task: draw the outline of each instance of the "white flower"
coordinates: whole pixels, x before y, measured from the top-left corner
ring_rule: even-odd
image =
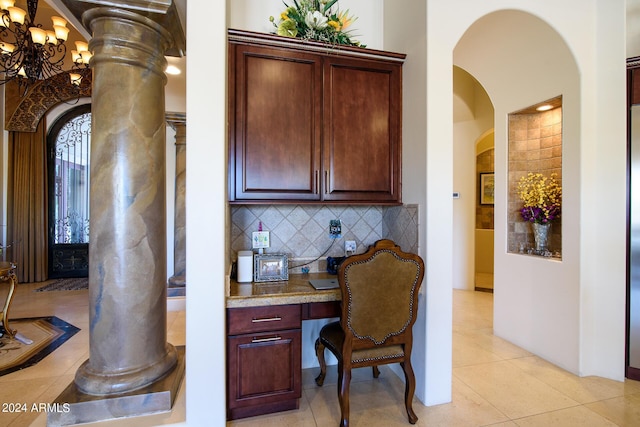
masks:
[[[327,27],[328,18],[318,11],[313,12],[308,12],[305,18],[305,22],[310,28],[319,29],[323,29]]]

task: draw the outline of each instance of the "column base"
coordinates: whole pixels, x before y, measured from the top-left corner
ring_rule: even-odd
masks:
[[[84,393],[79,390],[75,382],[71,383],[56,399],[51,405],[52,409],[47,414],[47,427],[67,426],[160,413],[171,411],[185,372],[185,347],[180,345],[177,349],[177,361],[174,367],[167,375],[152,383],[138,390],[114,396],[97,396]]]
[[[170,297],[186,296],[186,279],[185,275],[176,275],[178,276],[173,276],[169,278],[167,286],[167,296]]]
[[[106,373],[93,370],[90,363],[90,359],[84,362],[79,368],[76,373],[74,382],[80,392],[90,395],[103,396],[109,396],[122,394],[137,390],[147,386],[161,378],[169,372],[177,364],[177,351],[173,345],[166,343],[166,348],[167,352],[163,358],[152,365],[137,370],[114,373]]]

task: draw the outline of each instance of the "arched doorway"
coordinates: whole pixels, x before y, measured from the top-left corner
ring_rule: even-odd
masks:
[[[579,312],[581,286],[579,265],[581,253],[578,221],[563,225],[564,240],[562,261],[551,259],[533,259],[509,248],[509,233],[518,214],[512,203],[518,168],[523,160],[535,160],[509,149],[510,133],[516,131],[508,126],[508,114],[562,94],[564,106],[562,128],[563,139],[562,156],[566,159],[580,159],[581,92],[580,87],[581,77],[573,53],[557,30],[541,18],[527,12],[514,10],[503,10],[490,13],[475,21],[465,32],[453,50],[453,65],[468,71],[486,90],[495,108],[495,168],[494,289],[493,324],[494,334],[573,372],[579,372],[580,336],[581,320]],[[563,198],[563,217],[580,218],[581,175],[579,165],[574,162],[562,168]],[[519,131],[533,138],[526,148],[536,154],[534,147],[542,146],[544,136],[540,127],[530,126]],[[540,156],[539,163],[548,161]]]
[[[71,109],[58,118],[49,131],[47,137],[48,167],[48,203],[49,221],[48,236],[49,278],[76,277],[86,277],[88,273],[88,252],[90,215],[89,206],[91,119],[91,104],[86,104]]]
[[[482,85],[464,69],[454,66],[453,71],[453,184],[454,188],[453,217],[454,226],[453,235],[453,253],[458,262],[453,273],[453,288],[470,290],[489,287],[485,279],[478,285],[478,265],[483,263],[482,273],[493,272],[493,198],[487,201],[479,195],[481,180],[494,175],[493,147],[494,110],[491,100]],[[484,155],[478,151],[478,143],[490,136],[491,147],[483,148]],[[486,241],[491,238],[491,248],[488,244],[478,245],[479,241]],[[492,266],[483,265],[490,262]],[[484,252],[491,250],[490,254]]]

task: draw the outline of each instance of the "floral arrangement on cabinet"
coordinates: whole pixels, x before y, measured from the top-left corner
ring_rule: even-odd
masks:
[[[562,188],[558,182],[556,173],[551,173],[549,178],[540,173],[535,173],[529,172],[528,175],[521,178],[518,183],[517,191],[520,198],[523,202],[523,208],[519,211],[522,217],[526,222],[541,224],[548,224],[560,217],[561,211]]]
[[[293,7],[284,2],[286,9],[281,13],[278,21],[271,15],[269,19],[273,24],[278,35],[283,36],[323,42],[333,44],[366,47],[359,42],[352,39],[352,33],[346,29],[358,18],[349,15],[349,10],[340,11],[336,4],[338,0],[293,0]]]

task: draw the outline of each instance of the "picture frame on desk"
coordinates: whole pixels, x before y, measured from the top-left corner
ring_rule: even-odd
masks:
[[[254,282],[262,282],[285,281],[289,279],[288,264],[288,258],[287,254],[258,254],[254,256]]]

